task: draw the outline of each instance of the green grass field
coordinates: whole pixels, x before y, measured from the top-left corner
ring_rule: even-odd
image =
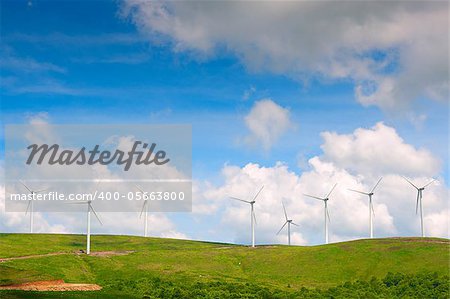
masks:
[[[178,286],[199,284],[203,287],[208,284],[223,283],[230,286],[243,284],[288,293],[305,287],[323,289],[358,280],[369,281],[372,277],[383,278],[388,272],[410,274],[433,272],[442,275],[449,275],[450,241],[445,239],[427,238],[404,238],[361,240],[326,245],[305,247],[276,245],[272,246],[261,246],[254,249],[238,245],[167,239],[124,236],[96,235],[92,236],[91,251],[113,251],[130,250],[134,252],[127,255],[115,256],[96,256],[76,255],[72,253],[85,248],[85,236],[77,235],[35,234],[0,234],[0,258],[14,257],[62,252],[66,254],[5,261],[0,264],[0,285],[42,280],[63,279],[67,282],[80,283],[97,283],[105,289],[97,292],[72,292],[64,294],[64,298],[140,298],[145,297],[145,287],[139,284],[158,285],[161,281]],[[0,291],[0,298],[29,298],[26,292],[10,291]],[[33,293],[33,297],[60,298],[61,293]]]

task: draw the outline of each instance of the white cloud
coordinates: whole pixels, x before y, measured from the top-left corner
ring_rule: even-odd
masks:
[[[27,214],[19,212],[5,212],[5,187],[2,185],[0,185],[0,232],[20,232],[24,233],[30,231],[30,213]],[[33,231],[38,233],[42,232],[61,233],[65,233],[68,231],[66,227],[59,223],[49,223],[45,217],[45,214],[37,212],[33,215],[34,225]]]
[[[245,123],[251,134],[246,139],[247,142],[252,145],[261,145],[265,150],[269,150],[275,143],[289,128],[294,127],[290,119],[290,111],[286,108],[284,108],[274,102],[270,99],[264,99],[255,102],[250,112],[245,118]]]
[[[322,135],[324,142],[321,147],[323,151],[324,159],[353,172],[365,174],[369,173],[378,175],[384,173],[396,173],[404,175],[417,176],[423,175],[428,176],[432,176],[439,172],[440,168],[440,163],[428,150],[415,148],[411,145],[406,143],[397,133],[395,129],[382,123],[377,123],[374,127],[367,129],[360,128],[349,134],[339,134],[332,132],[324,132]]]
[[[45,125],[49,123],[49,116],[47,112],[38,112],[40,113],[28,114],[27,116],[27,120],[30,125]]]
[[[450,235],[449,226],[449,216],[450,218],[449,210],[443,210],[443,211],[430,214],[426,216],[425,217],[425,223],[427,223],[429,227],[426,227],[427,231],[428,234],[436,236],[448,236]]]
[[[49,187],[51,192],[58,188],[78,193],[89,193],[96,189],[100,191],[120,191],[122,195],[128,193],[132,187],[129,183],[118,183],[118,182],[97,184],[95,180],[100,177],[104,180],[119,180],[119,175],[104,165],[98,165],[92,168],[77,168],[67,172],[67,167],[61,166],[41,166],[31,177],[45,178],[48,173],[61,180],[76,175],[85,180],[92,180],[89,184],[74,185],[61,183],[47,182],[40,186],[35,182],[28,183],[33,188],[37,186],[39,190],[42,186]],[[67,212],[67,207],[60,209],[62,212],[53,213],[49,212],[34,212],[34,231],[38,233],[85,233],[86,229],[84,206],[71,207],[71,212]],[[119,212],[109,213],[100,211],[99,207],[102,203],[104,208],[109,206],[102,201],[92,203],[104,225],[100,225],[96,219],[92,219],[92,233],[128,234],[143,235],[144,219],[139,217],[139,213],[127,212]],[[30,216],[20,211],[14,212],[5,210],[5,190],[3,175],[0,179],[0,232],[29,232]],[[31,114],[26,117],[30,126],[24,137],[30,142],[43,143],[58,140],[58,133],[53,130],[49,123],[50,116],[46,113],[42,112],[35,114]],[[176,226],[167,215],[160,213],[150,213],[148,218],[149,236],[155,236],[177,238],[188,238],[185,234],[178,232]],[[121,149],[129,149],[134,140],[133,136],[112,136],[104,142],[109,143]],[[147,178],[150,170],[141,168],[134,174],[139,178]],[[9,185],[9,192],[25,192],[24,187],[18,183],[18,186]],[[166,167],[160,170],[164,173],[179,174],[175,168]],[[45,202],[39,202],[40,208],[45,210],[44,203],[50,210],[53,203]],[[0,163],[0,174],[3,174],[3,163]],[[13,207],[18,210],[18,205]],[[21,190],[16,190],[17,186]],[[140,212],[140,202],[138,207]]]
[[[323,154],[308,159],[309,169],[299,174],[290,170],[286,164],[279,162],[270,168],[251,163],[244,166],[226,165],[222,168],[223,183],[218,186],[205,182],[194,182],[193,217],[200,221],[200,215],[214,216],[221,221],[214,226],[215,235],[220,234],[236,242],[248,244],[250,237],[250,208],[245,203],[229,200],[229,195],[250,199],[263,184],[265,186],[255,205],[257,221],[257,243],[286,243],[286,231],[275,235],[285,220],[280,200],[284,200],[290,218],[301,226],[292,228],[292,244],[315,244],[323,242],[323,203],[303,196],[302,193],[324,196],[336,181],[338,186],[331,196],[330,205],[331,224],[330,228],[331,242],[366,237],[368,233],[368,212],[367,197],[350,192],[346,189],[370,190],[380,176],[384,177],[374,197],[375,220],[375,237],[419,235],[420,230],[419,219],[415,214],[416,191],[398,174],[408,175],[418,186],[427,183],[430,176],[438,177],[438,182],[427,187],[424,194],[425,228],[427,236],[448,237],[448,191],[443,180],[439,177],[440,169],[436,159],[424,149],[417,149],[405,142],[392,127],[379,123],[369,129],[357,129],[350,134],[323,133]],[[85,232],[85,213],[35,213],[36,232]],[[140,213],[98,213],[105,225],[101,226],[93,220],[93,233],[130,234],[142,235],[144,221],[138,217]],[[161,213],[149,213],[149,235],[178,238],[187,238],[184,230],[179,231],[169,217]],[[15,231],[28,232],[29,218],[23,213],[4,213],[4,199],[2,199],[0,209],[0,230],[6,232]],[[106,168],[101,168],[102,178],[115,178],[114,174]],[[45,117],[34,117],[29,120],[45,126]],[[115,141],[129,142],[126,137]],[[93,177],[92,174],[83,174],[85,178]],[[0,186],[0,192],[4,195],[4,187]]]
[[[153,42],[160,43],[163,38],[172,45],[175,52],[186,51],[208,57],[224,52],[232,52],[252,71],[266,71],[287,75],[299,80],[308,80],[311,76],[328,79],[347,79],[355,83],[355,96],[362,105],[375,105],[390,111],[408,107],[412,102],[420,97],[443,101],[448,99],[448,2],[398,1],[391,2],[361,1],[340,2],[330,1],[300,1],[288,2],[272,1],[260,3],[231,1],[227,2],[193,2],[173,1],[169,2],[130,0],[124,0],[121,11],[123,16],[131,18],[141,32]]]
[[[50,213],[34,212],[34,232],[39,233],[80,233],[84,234],[86,231],[86,214],[83,212],[64,212]],[[123,212],[96,212],[103,223],[103,227],[92,215],[91,222],[92,228],[91,232],[95,234],[105,233],[118,235],[122,234],[143,236],[144,226],[144,217],[140,218],[139,213]],[[5,190],[4,186],[0,186],[0,232],[29,232],[30,222],[30,215],[23,212],[5,212]],[[150,213],[148,217],[148,232],[149,236],[188,239],[187,235],[177,231],[175,224],[164,213]]]
[[[161,237],[165,238],[180,239],[186,239],[190,238],[186,235],[177,231],[172,230],[161,234]]]
[[[350,188],[365,191],[371,190],[381,175],[384,177],[376,191],[374,198],[374,229],[376,237],[404,236],[419,235],[420,231],[419,217],[415,213],[415,190],[399,174],[409,174],[418,185],[429,181],[429,176],[438,176],[440,170],[431,154],[423,150],[418,150],[403,141],[394,129],[380,123],[369,129],[358,129],[348,135],[340,135],[328,132],[324,133],[323,156],[317,156],[309,159],[310,169],[300,174],[290,171],[284,163],[278,163],[271,167],[264,167],[257,164],[250,163],[241,168],[233,165],[225,165],[222,170],[224,183],[216,188],[210,184],[197,204],[204,208],[196,213],[204,211],[223,211],[221,229],[231,234],[236,242],[248,244],[250,239],[250,207],[244,203],[227,199],[230,195],[250,200],[261,185],[265,186],[255,205],[258,224],[256,229],[257,243],[286,242],[286,232],[275,235],[283,223],[284,217],[280,200],[285,201],[289,217],[301,226],[292,228],[296,236],[293,240],[294,244],[314,244],[323,242],[323,203],[301,195],[305,193],[325,197],[335,182],[339,184],[330,197],[329,206],[331,219],[330,238],[332,242],[360,238],[366,238],[368,234],[368,197],[346,190]],[[448,217],[449,207],[446,199],[449,191],[443,182],[430,185],[424,193],[425,228],[427,236],[448,237]],[[371,149],[378,140],[384,141],[386,145]],[[357,154],[361,152],[370,154]]]

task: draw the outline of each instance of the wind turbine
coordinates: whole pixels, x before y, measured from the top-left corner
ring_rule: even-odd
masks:
[[[373,238],[373,218],[375,215],[373,206],[372,197],[374,195],[374,191],[379,184],[382,179],[382,176],[371,190],[369,193],[364,192],[356,190],[350,189],[349,190],[353,192],[355,192],[369,196],[369,224],[370,234],[370,238]]]
[[[70,203],[71,204],[87,204],[87,237],[86,254],[89,255],[90,253],[90,226],[91,222],[90,218],[91,212],[93,213],[101,225],[103,225],[102,221],[100,219],[92,206],[92,201],[90,200],[86,201]]]
[[[26,211],[26,215],[29,211],[30,215],[30,233],[33,233],[34,219],[34,209],[33,205],[34,199],[34,194],[37,194],[44,191],[48,190],[48,188],[43,189],[39,190],[33,190],[26,185],[23,181],[19,181],[30,193],[31,194],[31,198],[28,202],[27,208]]]
[[[142,193],[144,197],[144,201],[141,212],[139,217],[142,218],[142,214],[144,213],[144,237],[147,237],[148,233],[148,197],[147,193],[143,191],[140,187],[136,185],[136,188]]]
[[[419,205],[420,202],[420,208],[421,232],[421,236],[424,237],[425,237],[425,232],[423,218],[423,204],[422,202],[423,192],[425,188],[435,181],[435,179],[432,180],[428,183],[422,187],[420,187],[420,188],[415,185],[409,180],[405,177],[403,175],[403,178],[417,190],[416,207],[416,214],[417,216]]]
[[[277,235],[279,234],[286,225],[287,223],[288,235],[288,245],[291,245],[290,230],[290,226],[291,224],[296,226],[300,226],[299,225],[292,222],[294,220],[288,219],[288,218],[286,210],[283,201],[282,203],[283,209],[286,221],[277,233]]]
[[[264,185],[263,185],[256,194],[251,201],[249,201],[234,197],[229,197],[232,199],[233,199],[247,203],[251,205],[251,233],[252,243],[252,247],[255,247],[255,231],[254,227],[256,223],[256,218],[254,210],[254,206],[256,199],[264,187]]]
[[[325,229],[325,242],[327,245],[329,241],[328,230],[328,223],[330,220],[329,212],[328,211],[328,207],[327,203],[329,199],[329,197],[335,188],[337,184],[337,182],[332,188],[328,194],[323,198],[318,197],[306,194],[304,194],[305,196],[320,200],[322,200],[324,203],[324,211]]]

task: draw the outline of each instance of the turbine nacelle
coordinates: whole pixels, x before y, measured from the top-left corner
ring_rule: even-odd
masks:
[[[148,202],[149,198],[148,193],[143,190],[140,186],[136,185],[135,186],[143,196],[144,201],[142,207],[139,217],[140,219],[144,213],[145,218],[144,221],[144,237],[147,237],[148,227]]]
[[[323,201],[324,203],[324,209],[325,235],[325,243],[328,244],[328,223],[330,220],[329,212],[328,211],[328,207],[327,203],[329,199],[329,197],[332,193],[337,185],[337,183],[334,184],[334,185],[325,197],[319,197],[311,195],[305,194],[304,195],[308,197]]]
[[[251,208],[251,214],[250,212],[251,222],[251,227],[252,243],[252,247],[255,247],[255,235],[254,226],[256,223],[256,218],[254,209],[254,205],[256,202],[256,200],[260,193],[264,187],[264,184],[250,201],[235,197],[229,197],[232,199],[246,203],[250,204]]]
[[[422,237],[425,237],[424,218],[423,213],[423,201],[422,203],[423,192],[427,186],[431,184],[436,180],[434,179],[433,179],[422,187],[418,187],[408,179],[404,176],[402,177],[412,186],[417,190],[416,205],[416,214],[418,214],[420,210],[420,215],[421,233]]]
[[[49,189],[48,188],[37,190],[32,189],[25,184],[22,180],[19,180],[20,183],[30,192],[31,196],[31,197],[28,201],[28,203],[25,214],[28,214],[28,211],[30,211],[30,233],[33,233],[33,224],[34,220],[33,219],[34,215],[33,210],[33,205],[34,195],[45,191]]]
[[[284,215],[286,220],[283,225],[277,233],[277,235],[281,232],[286,225],[287,225],[288,243],[288,245],[291,245],[291,235],[290,237],[291,231],[291,225],[300,226],[292,221],[294,220],[289,219],[287,213],[285,206],[283,201],[282,200],[282,204]]]
[[[374,194],[374,192],[377,187],[383,178],[382,176],[377,182],[373,188],[368,192],[361,191],[352,189],[347,189],[350,191],[365,195],[367,195],[369,198],[369,224],[370,238],[373,238],[373,218],[375,215],[372,201],[372,197]]]

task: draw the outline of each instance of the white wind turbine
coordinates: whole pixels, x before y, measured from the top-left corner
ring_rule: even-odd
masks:
[[[30,215],[30,233],[33,233],[34,219],[34,205],[33,207],[34,199],[34,194],[37,194],[44,191],[48,190],[48,188],[37,190],[33,190],[27,186],[24,182],[20,181],[20,182],[30,193],[32,198],[28,201],[27,209],[26,210],[26,215],[29,211]]]
[[[148,197],[147,193],[143,191],[140,187],[136,185],[136,186],[143,195],[144,197],[144,201],[141,212],[139,217],[142,218],[142,214],[144,213],[144,237],[147,237],[148,235]]]
[[[283,209],[286,221],[277,233],[277,235],[279,234],[286,225],[287,223],[288,237],[288,245],[291,245],[290,230],[291,232],[290,226],[291,224],[296,226],[300,226],[299,225],[292,222],[294,221],[288,218],[286,210],[283,201],[282,203]]]
[[[86,254],[89,255],[90,253],[90,230],[91,222],[90,218],[91,212],[93,213],[101,225],[103,225],[103,224],[92,206],[92,201],[90,200],[86,201],[70,203],[71,204],[87,204],[87,237]]]
[[[250,214],[251,220],[251,233],[252,243],[252,247],[255,247],[255,229],[254,229],[256,221],[256,215],[255,217],[254,207],[255,201],[258,196],[264,187],[264,185],[263,185],[256,194],[251,201],[249,201],[234,197],[230,197],[230,198],[247,203],[251,205],[251,216]]]
[[[328,207],[327,203],[329,199],[329,197],[337,185],[337,182],[332,188],[328,194],[323,198],[318,197],[306,194],[303,195],[320,200],[322,200],[324,203],[324,212],[325,230],[325,243],[328,244],[329,242],[328,223],[330,220],[329,212],[328,211]]]
[[[356,190],[350,189],[349,190],[353,192],[355,192],[366,195],[369,197],[369,222],[370,238],[373,238],[373,218],[375,215],[373,206],[372,197],[376,188],[379,184],[382,179],[382,177],[381,177],[376,184],[369,193],[364,192]]]
[[[435,181],[435,179],[432,180],[428,183],[422,187],[420,187],[420,188],[415,185],[409,180],[405,177],[403,175],[403,178],[417,190],[416,207],[416,214],[418,213],[419,205],[420,203],[420,211],[421,231],[421,236],[424,237],[425,237],[425,231],[423,219],[423,205],[422,201],[423,193],[424,189]]]

